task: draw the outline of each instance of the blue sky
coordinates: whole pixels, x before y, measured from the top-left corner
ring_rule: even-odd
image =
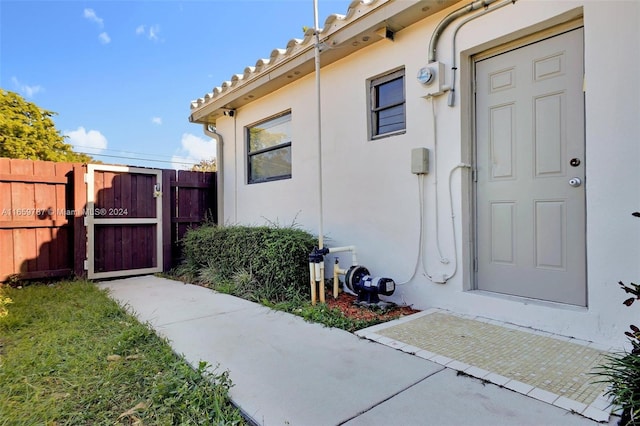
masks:
[[[215,155],[215,143],[203,135],[201,126],[188,123],[189,104],[261,58],[267,58],[274,48],[284,48],[289,40],[303,37],[302,26],[313,27],[313,0],[103,1],[14,1],[0,0],[0,88],[16,92],[45,109],[57,112],[56,127],[66,135],[77,151],[87,152],[105,163],[124,164],[163,168],[190,168],[191,164]],[[351,0],[319,0],[320,28],[328,15],[334,13],[345,14]]]

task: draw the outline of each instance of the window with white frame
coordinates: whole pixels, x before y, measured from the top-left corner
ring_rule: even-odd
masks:
[[[292,174],[291,153],[291,112],[287,112],[246,128],[248,176],[248,183],[257,183],[291,178]]]
[[[374,139],[404,132],[406,128],[405,105],[405,73],[404,69],[400,69],[379,77],[374,78],[369,80],[369,135],[370,139]]]

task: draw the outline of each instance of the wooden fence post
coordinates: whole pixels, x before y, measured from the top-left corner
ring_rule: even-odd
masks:
[[[167,272],[171,270],[173,261],[172,254],[172,246],[173,242],[172,235],[172,222],[174,207],[176,202],[175,198],[175,194],[171,186],[171,181],[175,180],[176,170],[164,169],[162,172],[162,215],[163,221],[162,225],[163,245],[163,271]]]
[[[87,197],[86,185],[85,181],[86,165],[80,164],[74,164],[73,169],[73,217],[68,219],[72,221],[73,231],[73,248],[74,252],[73,271],[77,277],[86,277],[86,271],[84,267],[84,262],[87,257],[87,239],[86,228],[84,224],[84,216],[86,207]]]

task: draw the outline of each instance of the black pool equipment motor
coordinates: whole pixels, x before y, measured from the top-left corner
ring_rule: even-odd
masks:
[[[349,268],[345,275],[345,284],[351,291],[357,295],[357,300],[359,304],[370,305],[379,305],[385,302],[381,302],[378,296],[381,295],[388,296],[393,294],[395,290],[395,283],[391,278],[373,277],[369,273],[368,269],[362,266],[356,265]]]

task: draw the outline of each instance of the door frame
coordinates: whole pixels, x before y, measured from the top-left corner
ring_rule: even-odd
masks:
[[[87,190],[87,200],[85,212],[85,226],[87,230],[87,258],[85,262],[85,267],[89,279],[112,278],[163,272],[163,242],[162,191],[162,170],[133,167],[95,164],[88,164],[85,179]],[[157,190],[154,194],[156,206],[156,218],[95,218],[94,214],[95,208],[95,171],[105,171],[119,173],[125,173],[155,175]],[[156,225],[156,267],[100,272],[95,272],[95,225]]]
[[[584,27],[584,17],[580,16],[561,23],[552,23],[550,27],[514,39],[510,37],[507,42],[496,41],[496,45],[473,53],[468,53],[467,62],[469,66],[469,123],[467,127],[469,134],[468,138],[470,146],[468,151],[471,158],[472,172],[468,181],[469,222],[470,242],[469,246],[470,260],[468,265],[470,273],[470,279],[466,288],[470,291],[477,291],[493,295],[497,297],[517,298],[522,299],[526,297],[521,296],[489,292],[479,289],[478,284],[478,227],[477,223],[478,211],[477,201],[478,197],[477,190],[477,127],[476,123],[477,115],[476,88],[476,70],[475,63],[480,60],[506,53],[512,50],[524,47],[559,35],[563,33]],[[587,281],[585,285],[585,307],[589,306],[588,291],[588,271],[584,270]],[[525,298],[529,300],[545,304],[551,303],[565,306],[565,304],[546,300]],[[586,219],[586,211],[587,195],[585,192],[585,221]],[[586,160],[586,131],[585,133],[585,162]],[[585,261],[587,254],[585,240]]]

